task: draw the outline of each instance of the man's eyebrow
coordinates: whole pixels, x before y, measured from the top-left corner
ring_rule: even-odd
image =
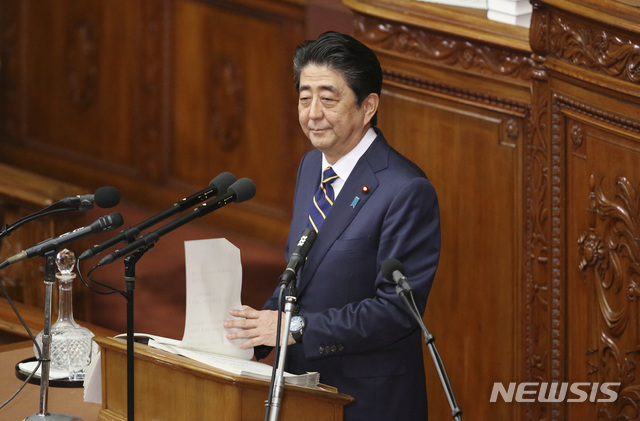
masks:
[[[339,92],[337,88],[333,85],[322,85],[318,88],[321,90],[325,90],[330,92],[334,94],[338,94]],[[303,91],[311,89],[310,85],[301,85],[299,89],[299,91]]]

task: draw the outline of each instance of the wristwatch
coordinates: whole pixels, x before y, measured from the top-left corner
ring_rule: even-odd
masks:
[[[303,317],[299,315],[296,315],[291,318],[290,328],[290,332],[292,336],[296,343],[302,342],[302,334],[305,327],[305,321]]]

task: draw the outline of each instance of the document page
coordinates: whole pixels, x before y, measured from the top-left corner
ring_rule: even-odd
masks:
[[[250,360],[253,355],[253,349],[242,350],[238,346],[244,339],[230,341],[225,337],[230,330],[223,327],[223,321],[233,319],[229,314],[230,309],[241,307],[242,269],[241,265],[240,250],[226,239],[204,239],[206,240],[185,241],[186,293],[187,302],[184,335],[178,347]]]

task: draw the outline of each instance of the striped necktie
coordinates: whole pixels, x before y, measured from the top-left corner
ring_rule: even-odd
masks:
[[[308,226],[315,229],[316,233],[319,230],[333,204],[334,198],[334,193],[332,184],[338,177],[331,167],[328,167],[324,170],[322,182],[313,199],[309,215],[309,222]]]

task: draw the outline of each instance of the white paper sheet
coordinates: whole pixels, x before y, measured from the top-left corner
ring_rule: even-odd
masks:
[[[233,319],[229,314],[230,309],[241,307],[242,270],[241,266],[240,250],[226,239],[206,239],[206,240],[185,241],[186,292],[187,300],[184,335],[179,347],[250,360],[253,355],[253,349],[243,350],[237,346],[245,339],[229,341],[226,336],[230,330],[223,327],[223,321]]]
[[[90,365],[85,369],[84,392],[83,396],[85,402],[102,403],[102,390],[101,355],[99,351],[93,355]]]
[[[198,357],[202,353],[217,354],[237,358],[243,361],[221,358],[217,360],[215,355],[203,359],[216,361],[212,366],[218,366],[223,362],[230,366],[233,373],[239,368],[254,367],[261,363],[250,361],[253,355],[253,349],[243,350],[237,346],[244,340],[229,341],[225,335],[232,330],[223,327],[223,321],[233,319],[229,314],[230,309],[241,308],[242,269],[239,249],[225,239],[207,239],[205,240],[185,241],[186,292],[187,300],[186,308],[185,327],[182,341],[148,334],[134,334],[149,337],[151,346],[190,357]],[[100,357],[94,359],[97,365],[86,371],[84,401],[101,403]],[[270,366],[260,367],[260,373],[266,373]],[[116,336],[125,338],[126,334]]]

